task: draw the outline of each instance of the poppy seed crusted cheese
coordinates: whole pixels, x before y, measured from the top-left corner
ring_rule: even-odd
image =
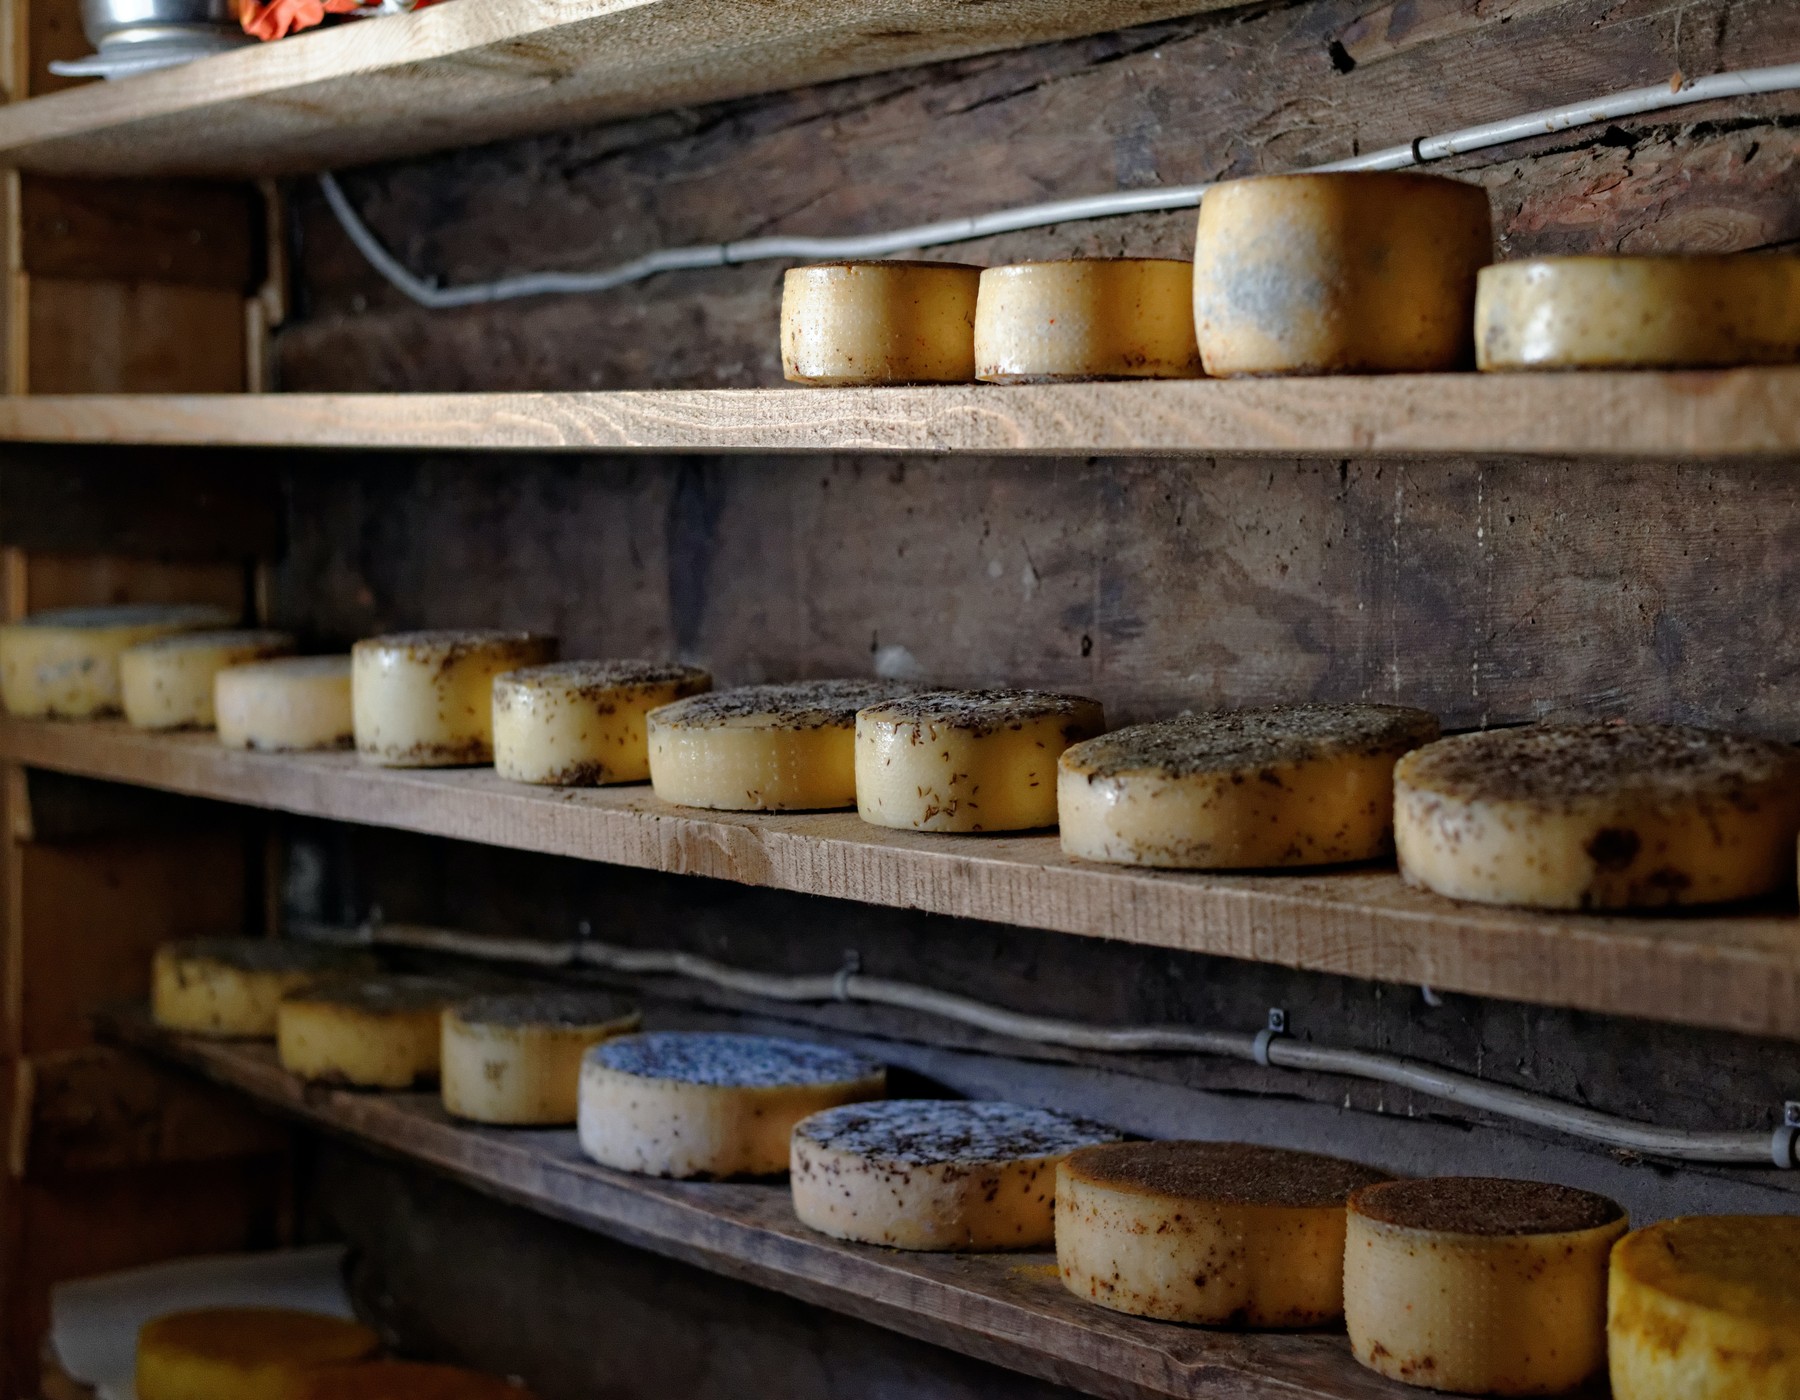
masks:
[[[493,678],[505,672],[553,660],[558,648],[554,639],[523,632],[483,630],[439,630],[393,634],[360,640],[352,647],[352,695],[356,748],[363,761],[389,767],[433,767],[479,765],[493,761]]]
[[[649,775],[646,717],[649,711],[711,688],[711,676],[701,668],[654,660],[570,661],[512,671],[496,677],[493,686],[494,765],[499,776],[514,781],[548,785],[579,786],[644,781]]]
[[[168,1030],[225,1038],[270,1038],[276,1035],[279,1004],[283,997],[333,975],[374,971],[374,960],[367,952],[330,945],[292,940],[243,938],[193,940],[162,945],[154,955],[152,971],[152,1014],[156,1024]]]
[[[421,976],[384,976],[326,980],[286,996],[278,1007],[276,1041],[281,1066],[305,1080],[367,1088],[402,1089],[438,1079],[441,1054],[441,1020],[444,1007],[468,993],[467,986],[448,978]]]
[[[599,991],[557,990],[480,996],[452,1004],[442,1016],[441,1087],[445,1109],[454,1116],[486,1123],[543,1126],[567,1125],[576,1121],[581,1058],[595,1044],[636,1029],[642,1017],[630,1000]]]
[[[123,703],[120,658],[128,648],[167,635],[230,627],[236,620],[236,613],[220,606],[196,605],[129,605],[48,610],[0,627],[0,694],[8,713],[18,717],[90,718],[119,712]]]

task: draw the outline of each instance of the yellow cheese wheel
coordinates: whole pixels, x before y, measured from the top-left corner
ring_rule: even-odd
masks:
[[[1742,255],[1712,256],[1569,256],[1505,263],[1484,268],[1479,276],[1475,315],[1477,361],[1482,370],[1579,368],[1600,369],[1677,369],[1795,362],[1800,359],[1800,256]]]
[[[330,978],[286,995],[278,1005],[276,1030],[277,1054],[284,1069],[310,1081],[366,1088],[401,1089],[437,1079],[440,1065],[442,1012],[450,1004],[469,995],[470,987],[446,977],[402,976]]]
[[[492,762],[493,680],[498,674],[554,660],[556,640],[523,632],[480,630],[439,630],[396,634],[361,640],[352,647],[352,699],[356,748],[363,761],[389,767],[431,767],[479,765]]]
[[[152,970],[152,1015],[156,1025],[178,1032],[224,1038],[271,1038],[276,1034],[278,1010],[282,997],[334,975],[373,971],[373,960],[367,953],[327,945],[290,940],[240,938],[191,940],[162,945],[154,955]]]
[[[128,723],[144,729],[213,728],[215,721],[215,677],[226,668],[293,652],[296,640],[289,634],[270,630],[220,630],[175,634],[141,643],[122,652],[119,662],[123,708]]]
[[[511,1125],[560,1126],[577,1122],[582,1057],[589,1048],[607,1039],[635,1030],[642,1019],[637,1008],[622,998],[599,992],[570,990],[496,994],[462,1001],[443,1012],[440,1072],[442,1100],[449,1114],[472,1121]]]
[[[1192,262],[1171,259],[1103,258],[1030,263],[986,269],[981,275],[974,334],[977,379],[997,383],[1055,382],[1068,380],[1197,377],[1202,373],[1194,327]]]
[[[966,264],[896,261],[835,263],[790,269],[784,276],[781,316],[781,345],[784,376],[791,381],[817,386],[968,382],[974,379],[974,324],[980,269]]]
[[[293,657],[235,666],[219,672],[214,681],[214,713],[219,739],[226,747],[272,751],[348,748],[354,740],[350,656],[345,655]]]
[[[82,719],[118,713],[123,705],[119,658],[129,648],[165,635],[227,627],[237,619],[229,608],[197,605],[130,605],[49,610],[0,627],[0,695],[8,713],[16,716]]]
[[[674,663],[628,660],[624,661],[573,661],[513,671],[496,677],[492,688],[494,764],[499,776],[517,782],[563,786],[642,782],[650,776],[645,718],[650,710],[711,688],[711,676],[702,668]]]
[[[453,1366],[384,1359],[312,1368],[300,1382],[292,1400],[534,1400],[531,1392],[523,1386],[497,1376]]]
[[[377,1350],[380,1340],[370,1328],[341,1318],[275,1308],[210,1308],[168,1314],[145,1323],[137,1335],[136,1390],[138,1400],[299,1400],[304,1377],[312,1367],[365,1359]]]
[[[1197,226],[1194,297],[1199,350],[1208,375],[1255,375],[1441,371],[1467,368],[1473,361],[1472,315],[1478,270],[1492,260],[1492,230],[1487,193],[1478,186],[1429,174],[1363,172],[1263,176],[1226,182],[1206,192]]]

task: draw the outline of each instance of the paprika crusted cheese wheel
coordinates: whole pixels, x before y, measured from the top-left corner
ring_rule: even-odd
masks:
[[[370,1328],[343,1318],[279,1308],[221,1307],[171,1313],[145,1323],[138,1332],[136,1355],[136,1393],[139,1400],[297,1400],[305,1372],[317,1366],[362,1360],[376,1352],[380,1340]]]
[[[589,1049],[582,1065],[579,1126],[580,1142],[590,1158],[615,1169],[656,1176],[683,1178],[775,1174],[789,1169],[789,1139],[795,1124],[809,1115],[841,1104],[882,1097],[886,1086],[886,1068],[874,1061],[821,1045],[758,1035],[674,1032],[623,1037]]]
[[[1675,725],[1541,725],[1481,732],[1441,740],[1409,755],[1395,767],[1396,837],[1401,873],[1411,883],[1466,901],[1559,909],[1607,909],[1714,903],[1762,895],[1793,883],[1800,821],[1800,750],[1772,742]]]
[[[1158,1141],[1109,1144],[1075,1151],[1058,1166],[1055,1240],[1060,1277],[1071,1292],[1119,1312],[1194,1324],[1272,1328],[1319,1326],[1342,1316],[1346,1198],[1352,1190],[1386,1179],[1386,1173],[1338,1158],[1238,1143]]]
[[[124,716],[135,727],[148,729],[213,728],[215,721],[215,677],[227,667],[292,653],[296,641],[289,633],[267,630],[221,630],[174,634],[138,644],[121,654],[119,665]]]
[[[493,681],[501,673],[554,660],[556,641],[524,632],[442,630],[405,633],[360,640],[353,647],[352,695],[356,748],[363,761],[390,767],[468,766],[492,761]]]
[[[494,766],[501,777],[518,782],[565,786],[642,782],[650,776],[645,720],[648,711],[711,688],[711,676],[699,667],[651,661],[572,661],[514,671],[496,677],[492,686]]]
[[[636,1029],[642,1019],[635,1005],[606,993],[572,990],[499,994],[472,999],[449,1007],[443,1014],[440,1074],[443,1105],[453,1116],[491,1124],[557,1126],[576,1123],[582,1056],[595,1044]]]
[[[1478,270],[1492,260],[1492,226],[1487,193],[1482,187],[1433,175],[1385,171],[1264,176],[1224,182],[1205,193],[1197,224],[1194,301],[1199,350],[1208,375],[1247,375],[1441,371],[1467,368],[1473,361],[1472,317]]]
[[[287,940],[242,938],[192,940],[162,945],[154,954],[152,972],[152,1017],[157,1025],[173,1031],[226,1038],[270,1038],[276,1035],[278,1006],[285,995],[337,974],[373,972],[374,961],[367,953],[323,944]]]
[[[1106,258],[1027,263],[982,271],[974,326],[976,378],[996,384],[1105,379],[1198,377],[1202,373],[1194,327],[1192,262],[1170,259]]]
[[[316,1367],[308,1371],[298,1385],[292,1400],[533,1400],[532,1392],[508,1379],[458,1367],[398,1360],[380,1359],[347,1364]]]
[[[1072,747],[1059,760],[1058,802],[1062,847],[1070,855],[1094,861],[1166,868],[1257,868],[1330,864],[1375,859],[1393,850],[1393,766],[1404,753],[1438,737],[1438,722],[1425,711],[1382,705],[1309,705],[1186,717],[1126,728]]]
[[[351,656],[343,655],[292,657],[231,667],[218,673],[214,681],[214,709],[218,738],[227,747],[271,751],[289,751],[344,748],[354,743]]]
[[[1793,1265],[1800,1252],[1800,1216],[1699,1216],[1665,1221],[1626,1236],[1613,1247],[1609,1280],[1608,1352],[1613,1400],[1791,1400],[1800,1395],[1800,1282]]]
[[[931,691],[884,701],[859,711],[855,723],[855,796],[860,817],[873,824],[902,829],[953,832],[1008,831],[1052,826],[1057,822],[1056,761],[1067,747],[1104,731],[1103,706],[1083,697],[1029,690]]]
[[[834,1108],[801,1121],[793,1130],[790,1177],[795,1211],[802,1223],[832,1237],[903,1249],[948,1251],[1044,1248],[1052,1242],[1057,1163],[1075,1149],[1120,1138],[1118,1131],[1052,1111],[1010,1103],[938,1100],[892,1100]]]
[[[127,649],[161,636],[230,626],[237,619],[229,609],[208,605],[125,605],[51,610],[0,627],[0,696],[9,714],[21,717],[82,719],[118,713],[123,703],[119,659]]]
[[[1556,1394],[1576,1387],[1606,1366],[1607,1255],[1628,1226],[1623,1209],[1605,1197],[1559,1185],[1494,1178],[1438,1178],[1375,1184],[1349,1197],[1344,1272],[1345,1316],[1353,1351],[1361,1363],[1390,1378],[1443,1391],[1513,1395]]]
[[[397,975],[330,979],[286,995],[277,1009],[277,1052],[282,1067],[306,1080],[368,1088],[404,1089],[439,1077],[442,1013],[449,1004],[469,994],[469,987],[448,978]]]
[[[1480,272],[1475,312],[1477,363],[1482,370],[1573,368],[1606,369],[1660,368],[1671,369],[1781,363],[1800,361],[1800,257],[1744,254],[1716,256],[1569,256],[1496,264]]]
[[[974,323],[981,268],[964,264],[896,260],[834,263],[789,269],[784,276],[781,316],[781,348],[784,376],[791,381],[819,386],[967,382],[974,379]]]

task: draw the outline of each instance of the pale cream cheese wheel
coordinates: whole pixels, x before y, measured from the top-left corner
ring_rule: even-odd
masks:
[[[1265,176],[1227,181],[1206,191],[1198,217],[1193,300],[1199,349],[1206,372],[1215,376],[1443,371],[1467,368],[1473,363],[1472,324],[1477,272],[1492,259],[1493,241],[1488,195],[1480,186],[1432,175],[1390,172],[1344,172]]]
[[[1314,1327],[1342,1317],[1346,1199],[1354,1189],[1387,1179],[1386,1173],[1335,1157],[1238,1143],[1157,1141],[1109,1144],[1075,1151],[1057,1167],[1055,1242],[1060,1276],[1071,1293],[1117,1311],[1176,1322],[1257,1328]]]
[[[137,1335],[135,1389],[138,1400],[298,1400],[304,1376],[315,1367],[363,1360],[379,1350],[379,1337],[372,1329],[348,1319],[290,1309],[262,1307],[215,1307],[176,1312],[152,1319],[141,1327]]]
[[[751,686],[700,694],[653,711],[647,717],[650,777],[657,797],[680,805],[725,810],[825,810],[855,806],[855,732],[859,709],[917,690],[917,686],[886,681],[824,680],[784,684]]]
[[[1620,909],[1715,903],[1753,897],[1793,886],[1800,819],[1800,750],[1778,743],[1695,728],[1636,724],[1535,725],[1454,736],[1412,752],[1395,767],[1395,830],[1401,873],[1409,882],[1461,900],[1554,909]]]
[[[118,713],[123,705],[119,660],[125,650],[164,635],[229,627],[237,615],[227,608],[200,604],[147,604],[56,609],[34,614],[21,621],[0,626],[0,696],[8,713],[18,717],[83,719]]]
[[[825,1046],[774,1037],[732,1033],[668,1032],[620,1037],[589,1049],[582,1064],[578,1128],[581,1145],[590,1158],[616,1170],[673,1178],[753,1176],[787,1172],[790,1139],[795,1124],[814,1113],[842,1104],[882,1097],[886,1088],[886,1067],[870,1059]]]
[[[215,723],[215,679],[225,668],[292,653],[296,644],[293,635],[275,630],[221,630],[175,634],[141,643],[122,652],[119,662],[123,708],[128,723],[143,729],[213,728]]]
[[[1479,275],[1475,314],[1477,363],[1482,370],[1579,369],[1676,369],[1790,363],[1800,360],[1800,256],[1739,254],[1704,256],[1565,256],[1504,263],[1484,268]]]
[[[351,657],[347,654],[322,656],[292,657],[229,667],[214,678],[214,712],[218,738],[227,747],[265,751],[298,751],[346,748],[354,743]]]
[[[1439,736],[1436,718],[1421,710],[1379,705],[1306,705],[1189,716],[1122,729],[1069,748],[1058,763],[1058,806],[1063,850],[1069,855],[1100,862],[1167,868],[1275,868],[1365,861],[1390,854],[1393,847],[1393,770],[1401,755]]]
[[[598,991],[572,990],[510,993],[477,997],[451,1006],[443,1013],[440,1076],[442,1101],[449,1114],[474,1121],[506,1125],[561,1126],[576,1123],[582,1057],[591,1046],[636,1029],[642,1019],[637,1007],[622,998]]]
[[[897,829],[971,833],[1033,829],[1056,824],[1056,762],[1066,748],[1105,730],[1101,703],[1078,696],[1031,690],[929,691],[882,702],[857,712],[855,734],[855,790],[858,813],[865,822]]]
[[[1193,265],[1189,260],[1138,258],[1095,258],[1020,264],[986,269],[981,275],[974,330],[976,378],[995,384],[1142,378],[1192,378],[1202,374],[1193,318]]]
[[[1623,1209],[1606,1197],[1554,1184],[1493,1178],[1436,1178],[1375,1184],[1349,1197],[1344,1270],[1345,1320],[1356,1360],[1387,1377],[1422,1387],[1469,1394],[1542,1395],[1572,1390],[1606,1366],[1606,1301],[1609,1252],[1628,1227]]]
[[[159,946],[152,960],[151,1015],[157,1026],[179,1032],[225,1038],[271,1038],[276,1034],[278,1007],[284,996],[337,974],[373,972],[375,960],[366,952],[331,945],[283,939],[224,938],[179,941]]]
[[[655,661],[621,660],[613,661],[571,661],[507,672],[493,682],[493,746],[496,773],[510,781],[559,786],[587,786],[645,781],[649,776],[646,718],[648,711],[711,688],[711,676],[701,667]]]
[[[1038,1108],[1003,1102],[947,1100],[890,1100],[836,1107],[803,1120],[794,1128],[791,1150],[791,1184],[796,1215],[806,1226],[837,1238],[909,1250],[974,1251],[1044,1248],[1052,1243],[1057,1164],[1072,1151],[1123,1136],[1105,1125]]]
[[[971,382],[974,378],[974,328],[980,268],[964,264],[891,260],[826,264],[789,269],[784,276],[781,315],[781,350],[785,379],[817,386]]]
[[[278,1005],[276,1029],[277,1056],[284,1069],[308,1081],[362,1088],[403,1089],[438,1079],[441,1051],[441,1021],[444,1008],[470,994],[469,986],[449,978],[414,975],[387,975],[328,979],[287,994]]]
[[[404,633],[359,640],[352,648],[352,699],[356,748],[363,761],[389,767],[478,766],[492,762],[493,682],[498,674],[554,660],[556,640],[524,632],[481,630],[440,630]]]

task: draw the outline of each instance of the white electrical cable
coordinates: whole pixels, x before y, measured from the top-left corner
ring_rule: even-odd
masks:
[[[387,281],[414,302],[429,309],[445,309],[547,294],[598,293],[664,273],[774,259],[832,260],[874,258],[1065,222],[1196,207],[1211,184],[1161,187],[1063,200],[941,221],[883,233],[834,237],[779,236],[660,250],[596,273],[526,273],[490,282],[444,288],[411,272],[381,244],[348,201],[333,173],[318,176],[326,201],[352,243]],[[1321,172],[1397,170],[1530,137],[1716,99],[1800,90],[1800,62],[1672,81],[1462,129],[1307,169]]]

